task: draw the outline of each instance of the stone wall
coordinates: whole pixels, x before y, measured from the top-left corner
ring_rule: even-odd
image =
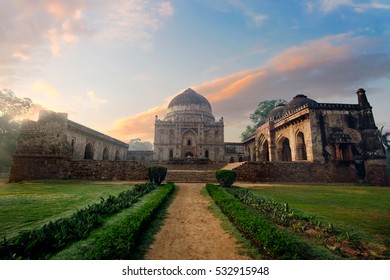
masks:
[[[74,179],[97,180],[148,180],[148,169],[146,166],[139,163],[135,161],[105,161],[83,160],[75,160],[71,162],[71,178]]]
[[[12,182],[17,182],[29,180],[46,179],[66,179],[70,178],[70,167],[71,165],[69,159],[62,156],[52,156],[30,155],[26,156],[22,155],[15,155],[13,161],[9,181]]]
[[[71,179],[94,180],[147,180],[148,168],[140,163],[133,161],[106,161],[84,160],[70,160],[63,157],[47,156],[15,156],[11,174],[10,177],[10,182],[17,182],[30,180],[49,179]]]
[[[331,163],[327,164],[319,163],[291,162],[248,162],[232,170],[234,170],[237,174],[237,181],[262,182],[291,182],[304,183],[308,182],[321,183],[361,183],[358,177],[355,167],[352,165],[337,163]],[[382,165],[371,165],[366,168],[367,177],[364,183],[374,185],[388,185],[386,170],[386,167]]]

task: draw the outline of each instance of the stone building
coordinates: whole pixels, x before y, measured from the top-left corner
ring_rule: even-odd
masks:
[[[120,179],[127,179],[146,178],[147,169],[134,162],[126,162],[128,149],[128,145],[125,143],[68,119],[67,113],[58,113],[50,111],[40,111],[38,122],[27,120],[23,122],[17,144],[10,175],[10,181],[18,181],[36,179],[111,179],[115,178]]]
[[[64,156],[76,160],[84,159],[101,160],[126,160],[128,145],[125,143],[68,119],[67,113],[58,113],[50,111],[42,110],[39,114],[38,122],[30,121],[25,121],[21,129],[21,133],[18,139],[17,147],[15,155],[27,154],[32,155],[51,155]]]
[[[298,95],[285,105],[280,104],[268,113],[267,117],[258,124],[255,134],[244,141],[245,151],[245,159],[249,161],[270,162],[307,162],[330,163],[349,165],[355,168],[359,178],[364,179],[371,168],[381,166],[385,172],[385,154],[382,146],[377,136],[377,131],[371,107],[367,99],[364,88],[357,90],[358,104],[319,103],[303,95]],[[387,177],[386,172],[380,176]]]
[[[243,143],[231,142],[226,142],[224,143],[225,147],[225,161],[231,163],[238,162],[242,162],[244,159],[244,155],[245,155],[244,151],[244,147]]]
[[[154,146],[155,160],[162,161],[166,161],[183,158],[206,159],[213,161],[225,161],[224,140],[224,125],[223,118],[217,121],[213,115],[211,106],[208,100],[204,97],[191,89],[187,89],[182,93],[173,98],[169,104],[167,110],[167,114],[162,121],[156,115],[155,123]]]

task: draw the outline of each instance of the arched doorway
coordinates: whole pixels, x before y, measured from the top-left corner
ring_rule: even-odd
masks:
[[[169,159],[173,159],[173,151],[171,148],[169,151]]]
[[[193,158],[193,153],[189,151],[187,153],[186,151],[185,157],[188,158]]]
[[[115,156],[115,160],[120,160],[119,151],[116,151]]]
[[[292,161],[291,152],[290,143],[288,138],[284,138],[282,141],[282,149],[281,153],[282,161]]]
[[[268,140],[265,140],[261,146],[260,151],[260,152],[261,158],[260,156],[260,161],[267,162],[269,161],[269,149]]]
[[[206,150],[205,153],[205,158],[209,158],[209,150]]]
[[[299,160],[307,160],[307,154],[306,147],[304,139],[304,134],[301,132],[299,132],[296,137],[296,159]]]
[[[196,157],[197,153],[197,134],[194,130],[190,129],[187,129],[182,135],[182,139],[181,144],[182,142],[181,151],[181,156],[186,158],[191,157],[191,158]]]
[[[235,162],[234,157],[230,157],[229,163],[234,163]]]
[[[89,142],[86,146],[85,150],[84,159],[93,159],[94,154],[93,153],[93,146],[91,142]]]
[[[108,148],[106,146],[103,151],[103,160],[108,160],[109,158]]]

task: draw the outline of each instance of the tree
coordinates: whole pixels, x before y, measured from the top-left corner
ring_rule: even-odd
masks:
[[[387,157],[387,162],[390,162],[390,132],[383,132],[384,127],[383,126],[379,129],[378,129],[377,133],[379,140],[380,140],[383,147],[386,155]]]
[[[134,138],[136,139],[131,139],[129,142],[129,151],[149,151],[153,150],[153,146],[152,143],[146,141],[144,142],[139,138]]]
[[[287,102],[286,100],[282,99],[276,99],[272,100],[269,100],[261,101],[258,105],[254,112],[250,116],[251,122],[252,120],[253,125],[247,125],[245,131],[243,131],[241,135],[241,139],[244,140],[251,135],[256,132],[257,125],[260,121],[266,119],[267,114],[279,104],[286,104]]]
[[[20,98],[16,96],[11,90],[0,90],[0,172],[7,172],[10,166],[12,161],[12,157],[15,151],[17,138],[20,130],[21,122],[22,117],[26,115],[32,107],[32,103],[31,99],[27,98]]]

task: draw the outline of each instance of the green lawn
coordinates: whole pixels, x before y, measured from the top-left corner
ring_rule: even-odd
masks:
[[[390,188],[386,187],[357,186],[299,185],[285,185],[283,186],[261,186],[250,189],[256,194],[273,199],[279,202],[288,202],[291,208],[298,210],[308,216],[315,216],[333,223],[338,226],[356,233],[360,233],[366,238],[372,239],[376,241],[387,243],[387,247],[390,248]]]
[[[0,183],[0,238],[6,237],[8,238],[23,230],[29,230],[38,228],[48,222],[59,218],[68,216],[78,209],[83,208],[89,204],[100,202],[101,197],[105,198],[111,195],[116,195],[121,192],[133,188],[128,184],[112,184],[112,182],[76,181],[37,181],[25,183],[7,184],[3,179]]]

